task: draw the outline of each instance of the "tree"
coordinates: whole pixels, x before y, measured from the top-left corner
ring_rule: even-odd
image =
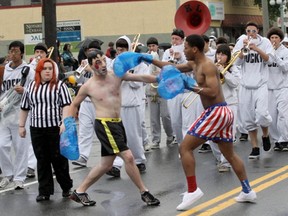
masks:
[[[272,6],[272,5],[269,4],[269,0],[267,0],[268,7],[269,17],[270,26],[273,25],[274,22],[276,22],[277,17],[280,17],[280,5],[276,4]],[[254,0],[254,5],[258,5],[258,6],[261,10],[262,6],[262,1],[260,0]]]

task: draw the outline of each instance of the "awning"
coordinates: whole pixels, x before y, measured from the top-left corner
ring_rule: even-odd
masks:
[[[263,25],[263,20],[262,16],[258,15],[247,15],[229,14],[225,14],[225,18],[222,22],[221,28],[222,27],[227,27],[231,28],[232,27],[236,28],[239,27],[243,27],[245,26],[247,22],[252,21],[258,24],[259,27],[262,27]]]

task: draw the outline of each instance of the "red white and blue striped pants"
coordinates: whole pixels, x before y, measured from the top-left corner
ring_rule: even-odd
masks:
[[[203,139],[216,141],[232,142],[233,140],[232,129],[233,131],[233,122],[234,118],[233,113],[227,105],[227,103],[223,102],[209,107],[203,111],[199,118],[194,122],[188,131],[187,134],[198,137]]]

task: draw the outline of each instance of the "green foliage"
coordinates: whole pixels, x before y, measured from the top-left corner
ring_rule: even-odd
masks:
[[[271,0],[267,0],[268,7],[269,17],[269,21],[271,25],[272,23],[277,21],[277,17],[280,17],[280,8],[279,10],[280,5],[276,4],[273,6],[269,4],[269,1]],[[262,6],[262,0],[254,0],[254,5],[257,5],[261,10]]]

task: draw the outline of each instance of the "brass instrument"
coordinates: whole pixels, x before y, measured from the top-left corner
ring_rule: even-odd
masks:
[[[54,49],[54,47],[52,46],[48,48],[47,51],[47,58],[49,58],[50,59],[53,53]]]
[[[240,51],[236,51],[235,54],[234,52],[230,60],[227,65],[220,73],[220,80],[221,84],[224,84],[225,82],[225,74],[226,74],[228,70],[231,66],[236,60],[239,56],[241,52],[241,50],[238,50]]]
[[[88,65],[88,61],[87,59],[82,61],[83,63],[84,61],[84,65],[81,64],[75,71],[71,71],[67,72],[64,73],[64,78],[62,79],[68,79],[69,83],[73,84],[73,85],[77,83],[83,82],[84,81],[80,78],[82,78],[85,72],[85,69]]]
[[[189,102],[187,102],[190,97],[191,97],[194,92],[192,90],[185,98],[182,103],[183,107],[187,109],[197,98],[199,95],[200,94],[196,94],[193,99]]]
[[[84,65],[82,65],[82,63],[80,65],[76,70],[74,73],[74,75],[76,78],[77,79],[78,79],[82,76],[85,71],[85,69],[88,65],[88,60],[87,59],[81,62],[85,62],[84,63]]]
[[[132,52],[136,52],[135,51],[137,47],[140,36],[140,33],[136,34],[133,40],[132,45],[134,45],[132,49]]]
[[[249,54],[250,53],[250,49],[249,46],[253,38],[251,37],[248,38],[248,43],[242,50],[243,55],[245,56]]]

